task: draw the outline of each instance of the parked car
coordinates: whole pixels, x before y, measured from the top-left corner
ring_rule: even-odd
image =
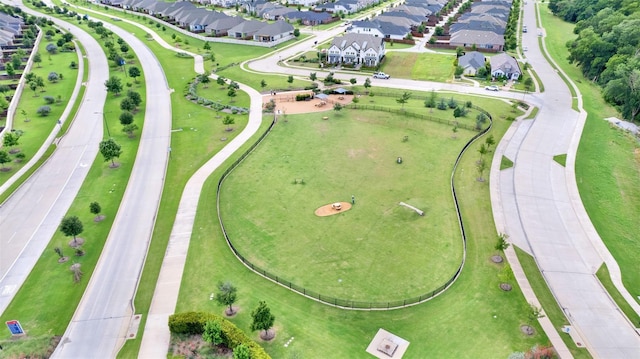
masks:
[[[485,89],[491,91],[499,91],[499,87],[495,85],[489,85],[491,86],[486,86]]]
[[[523,25],[523,32],[526,33],[527,31],[527,26],[525,25]]]
[[[383,72],[377,72],[373,74],[373,78],[380,79],[389,79],[390,77],[390,75],[388,75]]]

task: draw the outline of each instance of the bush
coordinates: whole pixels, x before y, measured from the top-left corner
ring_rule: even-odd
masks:
[[[203,334],[207,322],[216,321],[221,325],[224,343],[230,348],[233,349],[242,343],[249,348],[251,353],[250,358],[255,359],[269,359],[271,358],[260,345],[252,340],[241,330],[232,323],[225,319],[212,313],[204,312],[185,312],[171,315],[169,318],[169,328],[172,333],[176,334],[199,335]]]
[[[55,98],[51,96],[44,96],[43,98],[47,104],[53,104],[55,102]]]
[[[297,94],[296,97],[296,101],[305,101],[311,98],[311,94]]]
[[[49,113],[50,115],[51,110],[50,106],[42,106],[37,109],[37,113],[41,116],[47,116]]]

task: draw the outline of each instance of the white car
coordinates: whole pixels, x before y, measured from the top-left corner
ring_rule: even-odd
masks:
[[[485,89],[491,91],[499,91],[499,87],[495,85],[489,85],[491,86],[486,86]]]
[[[388,75],[383,72],[377,72],[373,74],[373,78],[380,79],[389,79],[390,77],[390,75]]]

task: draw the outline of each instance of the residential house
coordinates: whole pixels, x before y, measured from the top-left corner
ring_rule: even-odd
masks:
[[[371,21],[367,20],[361,21],[353,21],[351,25],[347,28],[346,33],[363,34],[367,34],[376,37],[384,38],[385,36],[384,32],[380,28],[380,26],[378,22]]]
[[[289,4],[305,6],[306,7],[310,7],[317,4],[321,2],[320,0],[289,0],[288,2]]]
[[[333,19],[332,14],[325,12],[320,12],[320,13],[312,11],[293,11],[293,12],[286,14],[286,18],[293,21],[300,21],[302,25],[311,26],[317,26],[315,25],[330,23]]]
[[[228,34],[228,30],[246,21],[244,18],[237,16],[233,17],[229,16],[227,17],[218,19],[208,24],[204,29],[206,34],[211,35],[218,37],[221,36],[225,36]]]
[[[253,38],[254,34],[256,34],[259,30],[265,26],[266,23],[255,20],[247,20],[233,27],[228,30],[228,36],[239,39],[246,39]]]
[[[265,42],[270,42],[293,36],[294,27],[290,24],[285,21],[277,21],[277,22],[270,24],[264,26],[254,33],[253,37],[254,41]]]
[[[257,15],[262,18],[266,20],[278,20],[286,18],[286,14],[297,11],[296,9],[286,7],[282,5],[274,3],[267,3],[258,8]]]
[[[449,42],[450,46],[457,47],[472,48],[475,46],[476,49],[487,49],[495,51],[503,51],[505,42],[503,36],[490,31],[466,30],[462,30],[452,33]]]
[[[522,73],[519,66],[518,62],[511,56],[505,53],[501,53],[491,57],[490,59],[491,69],[491,74],[494,78],[505,77],[511,80],[515,80],[519,79]]]
[[[485,57],[482,53],[475,51],[471,51],[462,56],[458,58],[458,65],[464,69],[463,74],[466,75],[475,76],[478,69],[485,66]]]
[[[385,46],[383,38],[365,34],[348,33],[343,36],[334,38],[327,53],[329,63],[336,64],[363,64],[364,66],[373,67],[377,66],[385,55]]]
[[[398,40],[406,38],[411,31],[410,26],[397,25],[393,23],[379,20],[376,18],[371,21],[354,21],[350,27],[345,31],[348,33],[365,34],[374,35],[372,36],[388,39]]]

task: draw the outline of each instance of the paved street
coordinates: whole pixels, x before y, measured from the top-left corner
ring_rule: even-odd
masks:
[[[59,142],[57,149],[46,163],[16,191],[0,208],[1,247],[0,256],[0,313],[4,311],[46,247],[74,199],[88,172],[98,152],[98,145],[103,137],[103,124],[101,110],[104,104],[106,93],[103,84],[108,75],[108,67],[106,57],[96,41],[77,27],[62,21],[53,20],[60,26],[68,29],[84,45],[89,61],[89,78],[83,100],[68,132]]]
[[[527,58],[540,77],[546,89],[541,98],[543,103],[536,119],[522,122],[507,143],[501,144],[505,150],[505,155],[514,161],[514,167],[499,172],[499,187],[492,194],[497,228],[510,236],[509,240],[533,255],[550,288],[572,325],[594,357],[601,358],[640,358],[640,337],[634,328],[622,314],[595,276],[597,270],[609,254],[591,223],[582,206],[575,181],[574,167],[575,155],[586,114],[572,110],[572,97],[570,91],[557,73],[545,60],[537,46],[537,31],[531,31],[523,35],[523,45],[528,46]],[[535,23],[533,3],[526,7],[524,23],[533,29]],[[555,163],[553,156],[567,153],[567,168]]]
[[[82,299],[64,336],[54,355],[57,358],[113,358],[125,340],[125,335],[132,316],[132,302],[151,237],[163,187],[170,143],[171,111],[170,91],[167,86],[163,70],[154,55],[143,42],[124,30],[104,24],[126,41],[136,52],[145,75],[146,97],[146,109],[145,120],[135,164],[120,207],[100,259]]]

